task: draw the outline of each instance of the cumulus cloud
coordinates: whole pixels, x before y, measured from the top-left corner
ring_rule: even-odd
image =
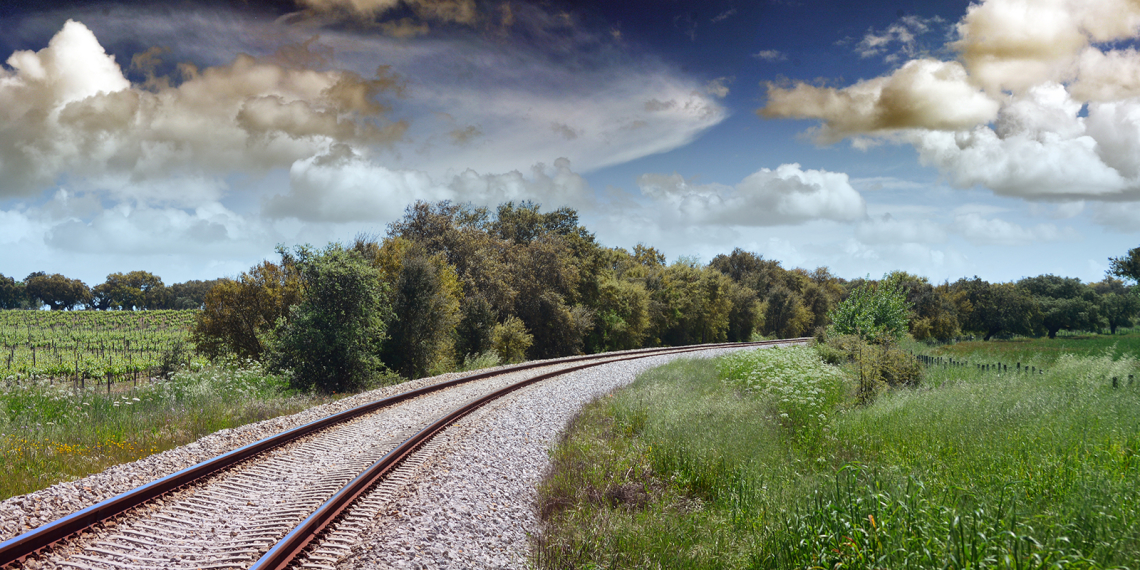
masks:
[[[398,90],[400,83],[382,69],[372,80],[350,72],[295,69],[240,55],[229,65],[201,69],[188,65],[181,66],[182,80],[177,86],[152,81],[147,87],[132,85],[90,31],[79,22],[69,21],[44,50],[17,52],[7,61],[12,70],[0,70],[0,159],[0,196],[25,196],[37,193],[66,174],[123,198],[192,201],[195,197],[161,191],[172,181],[205,181],[204,199],[214,199],[211,189],[226,172],[263,170],[288,165],[336,142],[381,146],[400,138],[407,125],[384,119],[386,108],[375,100],[379,94]]]
[[[944,62],[926,58],[912,59],[892,73],[843,88],[826,88],[800,83],[790,86],[768,85],[769,103],[758,111],[764,117],[819,118],[823,123],[812,131],[818,144],[831,144],[848,137],[857,148],[869,148],[885,141],[913,144],[924,164],[935,166],[958,187],[984,186],[1002,195],[1034,199],[1079,201],[1083,199],[1132,200],[1140,196],[1140,53],[1134,48],[1119,48],[1115,41],[1140,39],[1140,4],[1131,0],[985,0],[971,5],[956,27],[958,38],[946,46],[958,53],[957,61]],[[894,41],[906,46],[922,27],[892,26],[887,33],[870,33],[860,45],[863,55],[877,55]]]
[[[1034,87],[1025,96],[1013,97],[1003,109],[994,127],[980,126],[968,131],[952,132],[915,131],[908,133],[905,138],[916,147],[923,162],[938,167],[958,186],[982,185],[999,194],[1018,197],[1078,200],[1084,198],[1103,199],[1134,195],[1140,188],[1140,101],[1088,105],[1088,118],[1078,116],[1082,105],[1071,99],[1063,86],[1053,84]]]
[[[956,216],[951,226],[953,230],[975,245],[1018,246],[1041,242],[1050,242],[1069,241],[1080,239],[1080,235],[1070,227],[1060,228],[1052,224],[1039,224],[1029,228],[997,218],[986,218],[977,213],[964,213]]]
[[[757,112],[768,118],[817,118],[825,121],[817,134],[817,141],[832,143],[853,135],[916,128],[951,130],[966,128],[992,120],[1001,105],[970,84],[965,70],[958,62],[944,62],[931,59],[921,59],[908,62],[890,75],[860,82],[842,89],[818,87],[801,82],[788,89],[769,82],[767,86],[768,104]]]
[[[784,164],[774,170],[762,169],[750,175],[733,187],[717,184],[693,184],[679,175],[643,174],[637,179],[641,192],[654,200],[667,216],[687,224],[707,225],[762,226],[793,225],[820,219],[840,221],[853,221],[865,217],[866,205],[861,195],[851,187],[846,174],[817,170],[802,170],[799,164]]]
[[[967,13],[957,26],[960,39],[951,46],[958,51],[974,79],[987,89],[995,92],[1003,90],[1022,91],[1041,83],[1066,81],[1074,75],[1074,59],[1092,42],[1106,42],[1134,37],[1140,22],[1140,4],[1129,0],[988,0],[968,7]]]

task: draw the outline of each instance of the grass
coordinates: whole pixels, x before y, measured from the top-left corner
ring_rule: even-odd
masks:
[[[4,465],[4,477],[0,478],[0,500],[101,471],[113,465],[131,461],[194,441],[208,433],[300,411],[330,399],[289,392],[286,379],[263,372],[256,364],[216,365],[175,373],[171,379],[108,395],[95,391],[77,391],[66,385],[22,382],[0,384],[0,465]]]
[[[1094,342],[1095,347],[1059,354],[1017,353],[1045,368],[1045,374],[1000,373],[969,367],[930,367],[920,387],[887,391],[870,405],[853,406],[854,383],[812,356],[810,348],[765,350],[721,360],[679,362],[647,373],[630,387],[588,405],[552,453],[554,467],[540,488],[539,505],[544,527],[536,538],[534,564],[543,568],[1136,568],[1140,553],[1140,382],[1113,388],[1111,378],[1135,374],[1136,360]],[[996,355],[1011,360],[993,340],[981,352],[952,347],[954,357],[981,362]]]

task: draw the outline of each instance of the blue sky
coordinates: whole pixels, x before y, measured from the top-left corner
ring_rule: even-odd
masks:
[[[0,273],[20,278],[33,271],[61,272],[96,285],[112,272],[145,269],[171,282],[235,275],[283,245],[348,240],[361,231],[381,233],[412,201],[448,199],[487,205],[530,198],[547,208],[572,205],[604,245],[628,247],[642,241],[677,256],[712,257],[740,246],[791,267],[827,266],[848,279],[902,269],[937,281],[975,275],[996,282],[1049,273],[1101,280],[1109,258],[1135,247],[1140,223],[1140,56],[1134,47],[1140,24],[1140,8],[1125,0],[1006,0],[876,3],[781,1],[528,2],[512,0],[250,0],[243,3],[204,2],[8,3],[0,11],[0,151]]]

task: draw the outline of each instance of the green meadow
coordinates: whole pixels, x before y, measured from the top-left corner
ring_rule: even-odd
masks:
[[[1140,333],[1114,335],[963,343],[937,348],[911,343],[907,350],[965,364],[928,366],[918,387],[884,389],[869,403],[857,405],[853,370],[824,363],[813,347],[758,350],[717,359],[678,362],[643,374],[635,383],[587,406],[552,453],[554,467],[540,487],[541,532],[535,537],[534,564],[541,568],[946,568],[1140,568],[1140,382],[1135,381]],[[1010,372],[979,366],[998,363],[1008,364]],[[1018,361],[1038,373],[1016,372]]]

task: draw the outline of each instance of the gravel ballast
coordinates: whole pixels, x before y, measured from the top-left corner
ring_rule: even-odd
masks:
[[[526,559],[530,547],[529,534],[537,531],[536,488],[549,465],[549,452],[568,423],[587,402],[633,381],[639,373],[667,362],[679,356],[659,356],[605,365],[553,378],[509,395],[472,414],[441,435],[432,455],[417,472],[413,480],[396,493],[353,549],[353,554],[339,561],[337,569],[374,568],[527,568]],[[712,357],[735,349],[720,349],[687,354],[681,357]]]

